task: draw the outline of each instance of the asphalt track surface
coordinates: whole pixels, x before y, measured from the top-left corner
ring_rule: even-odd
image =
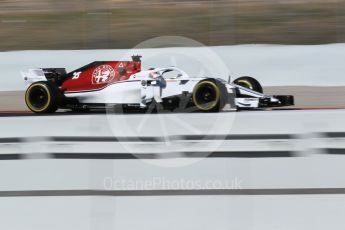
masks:
[[[98,111],[82,112],[76,113],[78,112],[62,111],[58,111],[54,113],[50,114],[36,114],[29,111],[0,111],[0,118],[3,117],[44,117],[48,116],[52,117],[56,116],[85,116],[100,115],[104,115],[108,114],[104,111]],[[237,111],[235,112],[242,113],[249,113],[254,111],[257,112],[265,112],[270,111],[268,112],[283,111],[295,111],[326,110],[338,110],[343,108],[290,108],[292,109],[286,108],[288,109],[279,109],[263,110],[265,109],[259,110],[247,110]],[[127,113],[123,113],[128,115],[141,114],[145,115],[145,112],[140,113],[140,112],[131,112]],[[175,114],[172,112],[170,112],[166,114]]]
[[[295,99],[295,106],[290,107],[278,108],[273,109],[275,110],[289,110],[294,109],[298,110],[305,109],[338,109],[345,108],[345,87],[325,87],[288,86],[284,87],[268,87],[264,88],[264,92],[269,95],[294,95]],[[24,91],[5,91],[0,93],[0,116],[19,116],[30,115],[30,111],[26,107],[24,99]],[[54,115],[73,115],[73,113],[63,113],[59,112]],[[99,112],[93,112],[96,113],[101,113]]]

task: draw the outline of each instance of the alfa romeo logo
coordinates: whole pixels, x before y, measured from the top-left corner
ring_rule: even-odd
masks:
[[[98,66],[94,71],[92,75],[92,84],[100,84],[107,83],[111,81],[115,78],[115,72],[113,68],[109,65],[100,65],[102,66]]]

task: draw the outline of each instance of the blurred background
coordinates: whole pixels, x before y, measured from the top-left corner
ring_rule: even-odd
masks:
[[[185,36],[211,46],[216,45],[253,44],[317,44],[345,42],[345,0],[339,0],[226,0],[216,0],[212,1],[192,0],[188,1],[176,0],[153,0],[149,1],[141,0],[58,0],[0,0],[0,51],[36,49],[48,50],[57,49],[107,49],[130,48],[147,39],[159,36],[168,35]]]

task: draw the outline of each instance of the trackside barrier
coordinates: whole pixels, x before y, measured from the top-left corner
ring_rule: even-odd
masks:
[[[178,135],[161,138],[157,136],[134,137],[88,136],[63,136],[20,138],[0,138],[0,160],[14,160],[35,158],[70,159],[136,159],[137,157],[145,159],[180,158],[262,158],[289,157],[298,157],[315,154],[341,155],[345,154],[345,133],[341,132],[329,132],[327,133],[311,133],[307,135],[280,134],[218,135]],[[171,148],[167,147],[167,139]],[[193,142],[193,146],[188,144]]]

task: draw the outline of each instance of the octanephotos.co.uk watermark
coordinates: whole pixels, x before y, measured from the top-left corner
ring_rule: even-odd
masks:
[[[146,179],[121,179],[110,177],[105,177],[103,180],[103,186],[105,190],[200,190],[223,189],[243,189],[243,181],[237,177],[229,179],[202,180],[198,179],[184,179],[186,178],[173,179],[162,177],[154,177]]]

